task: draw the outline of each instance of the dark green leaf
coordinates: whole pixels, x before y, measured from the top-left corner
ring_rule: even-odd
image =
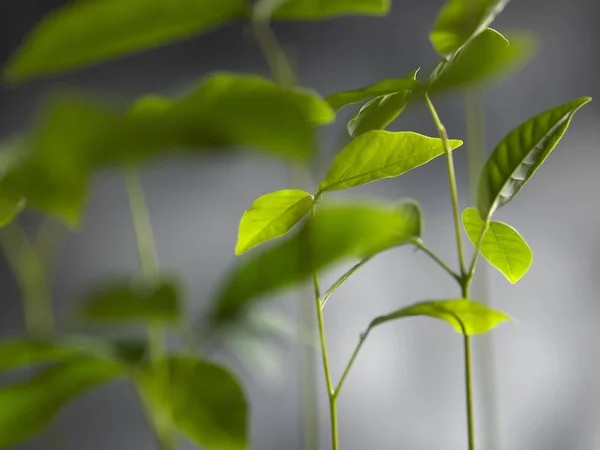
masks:
[[[177,287],[173,282],[163,281],[153,286],[149,286],[139,280],[117,280],[106,284],[98,290],[90,295],[78,312],[81,318],[88,321],[99,322],[141,321],[164,322],[170,323],[175,322],[179,319],[180,307],[180,301]]]
[[[430,76],[427,89],[433,93],[437,93],[493,81],[508,73],[519,69],[534,54],[535,46],[535,40],[531,34],[523,33],[513,33],[510,37],[510,43],[506,38],[496,31],[488,28],[475,38],[449,59],[442,61]]]
[[[394,94],[399,92],[421,88],[420,84],[415,79],[417,69],[405,78],[387,79],[366,87],[355,90],[341,92],[330,95],[325,99],[333,109],[336,112],[345,106],[354,103],[358,103],[370,98],[386,95]]]
[[[489,219],[495,210],[507,203],[514,197],[550,154],[566,131],[574,114],[580,108],[592,99],[588,97],[584,97],[546,111],[528,120],[507,135],[496,147],[484,167],[479,181],[478,208],[482,217]]]
[[[369,131],[385,129],[390,123],[398,117],[407,105],[407,98],[410,91],[405,91],[395,94],[377,97],[366,103],[352,119],[348,122],[347,126],[349,134],[354,137]]]
[[[486,333],[501,323],[512,320],[510,317],[503,313],[491,309],[474,301],[465,299],[455,299],[451,300],[446,300],[430,301],[419,303],[406,307],[387,315],[376,318],[370,324],[369,329],[390,321],[402,318],[414,316],[426,316],[442,320],[451,325],[457,332],[467,335],[472,335]]]
[[[223,287],[216,300],[215,320],[220,321],[235,315],[238,311],[269,293],[305,280],[315,271],[324,269],[339,261],[350,258],[360,258],[372,255],[391,247],[403,244],[421,233],[419,208],[412,203],[395,209],[373,205],[331,206],[318,210],[315,216],[303,224],[299,232],[260,253],[254,254],[238,263],[227,278]]]
[[[148,49],[193,36],[245,16],[247,6],[244,0],[89,0],[70,2],[51,13],[38,24],[9,62],[5,70],[5,80],[16,82],[38,76],[59,73],[90,65],[131,53]]]
[[[532,252],[526,242],[515,229],[501,222],[490,222],[487,228],[480,247],[480,253],[514,285],[530,268],[532,261]],[[476,208],[467,208],[463,213],[462,217],[463,225],[471,242],[476,248],[484,228],[485,224]]]
[[[253,202],[252,206],[244,214],[240,222],[235,254],[240,254],[262,243],[285,234],[309,212],[313,206],[313,196],[307,192],[300,190],[287,189],[273,192],[262,196]]]
[[[278,20],[319,20],[348,15],[366,15],[381,16],[385,15],[389,12],[391,0],[288,0],[284,0],[282,5],[273,13],[273,19]]]
[[[430,39],[435,50],[444,57],[448,56],[456,51],[487,28],[501,12],[507,4],[509,0],[449,0],[439,13],[434,26],[430,34]]]
[[[42,363],[59,361],[72,358],[82,354],[76,349],[49,341],[43,341],[27,339],[12,339],[0,341],[0,371],[6,371],[15,369],[26,366]]]
[[[45,370],[26,381],[6,387],[0,388],[0,448],[7,448],[28,440],[48,425],[58,411],[68,403],[84,393],[119,375],[123,369],[121,365],[113,361],[91,358],[79,358],[58,365]]]
[[[440,138],[432,138],[413,132],[370,131],[359,136],[354,140],[336,156],[328,173],[319,186],[319,192],[339,190],[350,188],[386,178],[396,177],[428,162],[445,152]],[[451,140],[450,145],[452,149],[462,146],[462,140]]]
[[[5,195],[4,197],[0,197],[0,227],[3,227],[14,220],[17,215],[22,211],[26,203],[24,198],[17,199],[9,195]]]
[[[181,356],[174,356],[162,362],[163,370],[159,368],[155,373],[169,373],[168,384],[164,379],[160,380],[147,373],[139,379],[141,388],[159,413],[164,415],[166,420],[170,420],[175,427],[189,438],[193,443],[209,450],[246,450],[248,446],[248,408],[244,393],[237,380],[223,367],[191,357]]]

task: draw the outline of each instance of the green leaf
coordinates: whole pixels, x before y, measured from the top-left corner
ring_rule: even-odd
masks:
[[[435,50],[444,57],[448,56],[458,50],[486,29],[503,10],[509,0],[449,0],[440,11],[430,35],[430,39]]]
[[[489,331],[501,323],[512,320],[508,315],[491,309],[481,304],[471,300],[465,299],[429,301],[416,304],[406,307],[387,315],[376,318],[370,324],[369,329],[390,321],[402,318],[416,316],[426,316],[442,320],[451,325],[457,332],[467,335],[473,335],[485,333]]]
[[[342,260],[370,256],[395,246],[404,244],[419,236],[421,231],[420,210],[414,202],[409,202],[396,207],[367,205],[328,206],[317,211],[315,215],[305,222],[298,232],[277,244],[240,261],[231,271],[215,301],[214,321],[219,322],[232,317],[239,311],[257,301],[267,294],[306,280],[316,271],[322,270]]]
[[[92,173],[105,168],[139,163],[160,156],[179,154],[183,151],[195,155],[214,149],[221,151],[232,148],[243,148],[291,159],[295,161],[308,159],[314,151],[315,137],[314,125],[333,120],[334,115],[330,107],[314,93],[306,90],[284,89],[269,81],[257,76],[245,76],[219,73],[209,77],[188,95],[172,100],[155,96],[142,98],[127,112],[86,96],[73,94],[52,96],[43,109],[37,126],[16,144],[11,140],[6,152],[19,155],[3,172],[0,182],[0,192],[8,198],[25,198],[29,206],[58,217],[73,227],[78,224],[86,198]]]
[[[187,38],[244,17],[246,13],[246,2],[242,0],[179,0],[175,1],[155,0],[90,0],[71,2],[51,13],[40,22],[9,61],[4,74],[6,81],[19,82],[36,76],[55,74],[95,64],[133,52],[137,52]]]
[[[168,382],[163,379],[156,379],[149,371],[138,380],[142,389],[156,409],[157,413],[161,414],[190,439],[193,443],[209,450],[246,450],[248,446],[248,408],[245,395],[237,380],[223,367],[191,357],[183,356],[173,356],[161,363],[155,373],[169,373]]]
[[[355,139],[336,156],[325,178],[319,185],[319,192],[340,190],[358,186],[381,179],[396,177],[428,162],[444,153],[442,141],[438,138],[432,138],[413,132],[371,131],[360,135]],[[462,145],[462,140],[450,140],[451,149],[456,149]]]
[[[584,97],[546,111],[528,120],[515,129],[499,142],[486,163],[482,171],[479,183],[478,200],[478,208],[482,217],[489,218],[495,210],[509,202],[533,175],[542,164],[556,146],[566,131],[574,114],[592,98]]]
[[[253,202],[249,210],[245,212],[240,222],[237,242],[235,252],[238,255],[262,243],[285,234],[305,216],[311,209],[313,205],[313,196],[306,191],[288,189],[273,192],[262,196]]]
[[[513,33],[510,37],[510,41],[496,31],[488,28],[475,38],[449,59],[442,61],[429,77],[427,89],[432,93],[444,92],[449,90],[491,82],[500,78],[508,73],[513,72],[522,67],[531,57],[535,52],[536,42],[532,34],[524,33]]]
[[[0,371],[7,371],[41,363],[54,362],[72,358],[81,354],[80,352],[72,348],[49,341],[43,341],[28,339],[12,339],[0,341]]]
[[[412,91],[406,90],[394,94],[376,97],[364,105],[359,111],[348,123],[348,131],[351,136],[355,137],[368,131],[384,129],[401,114],[407,104],[407,99]],[[408,77],[415,80],[419,69],[415,69]]]
[[[8,195],[4,195],[6,196],[0,197],[0,228],[5,226],[14,220],[19,213],[24,209],[26,203],[25,199],[21,198],[17,199]]]
[[[278,20],[318,20],[347,15],[361,15],[384,16],[389,12],[391,0],[291,0],[285,1],[273,14],[273,19]]]
[[[78,358],[44,370],[30,379],[7,387],[0,388],[0,448],[7,448],[26,441],[48,426],[60,409],[80,395],[121,374],[123,367],[114,361],[91,358]]]
[[[532,261],[532,251],[526,242],[515,229],[501,222],[489,222],[480,247],[480,253],[514,285],[530,268]],[[463,212],[462,219],[463,225],[468,237],[476,248],[486,223],[481,219],[477,208],[468,208]]]
[[[149,321],[163,323],[173,323],[179,319],[180,303],[178,290],[174,282],[162,281],[153,286],[149,286],[139,280],[119,280],[109,282],[88,296],[87,300],[78,312],[80,318],[87,321],[98,322]]]
[[[395,94],[399,92],[416,89],[421,89],[420,85],[415,78],[418,68],[405,78],[388,79],[383,80],[372,85],[355,90],[341,92],[329,95],[325,100],[333,109],[336,112],[345,106],[354,103],[358,103],[373,97]]]

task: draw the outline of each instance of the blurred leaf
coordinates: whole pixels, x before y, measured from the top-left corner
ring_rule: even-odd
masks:
[[[7,448],[23,442],[29,439],[49,425],[56,413],[68,403],[84,393],[119,375],[123,369],[121,365],[113,361],[91,358],[78,358],[44,370],[26,381],[9,386],[0,388],[0,448]]]
[[[440,138],[432,138],[412,132],[371,131],[360,135],[356,138],[336,156],[325,178],[319,186],[319,192],[339,190],[350,188],[386,178],[396,177],[426,163],[445,152]],[[462,146],[462,140],[451,140],[450,145],[452,149]]]
[[[395,94],[399,92],[421,88],[420,84],[415,80],[415,76],[418,69],[417,69],[405,78],[386,79],[369,86],[355,90],[347,91],[331,94],[325,99],[335,112],[347,105],[361,102],[372,97],[376,97],[386,95]]]
[[[454,89],[490,82],[508,73],[516,70],[523,66],[528,59],[534,54],[536,42],[532,34],[526,33],[513,33],[510,37],[510,43],[506,38],[496,31],[488,28],[484,30],[448,60],[443,60],[429,77],[427,89],[433,93],[443,92]]]
[[[314,125],[332,120],[333,113],[327,104],[311,91],[284,89],[258,76],[242,76],[220,73],[209,77],[189,95],[176,100],[169,100],[155,96],[142,98],[126,113],[94,99],[79,95],[53,96],[43,110],[38,124],[30,135],[6,150],[19,156],[6,169],[0,181],[0,192],[11,198],[25,198],[30,206],[60,218],[71,226],[78,225],[87,193],[92,172],[107,167],[138,163],[154,157],[184,150],[194,153],[203,153],[208,149],[219,149],[237,147],[248,148],[295,160],[309,159],[314,150]]]
[[[584,97],[546,111],[526,121],[501,140],[483,168],[479,182],[478,207],[481,217],[489,219],[495,210],[509,202],[520,190],[542,164],[558,143],[566,131],[574,114],[580,108],[592,99],[588,97]]]
[[[376,318],[370,324],[369,329],[390,321],[402,318],[414,316],[426,316],[442,320],[451,325],[457,332],[467,335],[473,335],[485,333],[489,331],[501,323],[512,320],[510,317],[503,313],[491,309],[474,301],[466,299],[455,299],[449,300],[430,301],[419,303],[406,307],[387,315]]]
[[[130,53],[141,51],[193,36],[245,16],[247,7],[245,0],[87,0],[70,2],[52,12],[37,25],[11,59],[5,69],[4,78],[10,82],[18,82],[34,77],[64,72],[98,63]]]
[[[6,371],[15,369],[26,366],[42,363],[59,361],[72,358],[81,354],[78,350],[49,341],[43,341],[28,339],[12,339],[8,340],[0,341],[0,371]]]
[[[532,261],[532,251],[525,241],[515,229],[501,222],[490,222],[487,228],[479,252],[514,285],[530,268]],[[463,213],[462,217],[463,225],[468,237],[476,248],[485,226],[476,208],[467,208]]]
[[[107,283],[96,291],[89,295],[82,307],[78,311],[78,316],[87,321],[98,322],[145,321],[173,323],[179,319],[180,309],[180,302],[178,290],[175,284],[169,281],[162,281],[154,286],[150,286],[137,280],[118,280]]]
[[[159,414],[163,414],[176,428],[187,436],[193,443],[209,450],[246,450],[248,446],[248,408],[244,393],[237,380],[223,367],[191,357],[183,356],[173,356],[161,363],[165,370],[156,370],[155,373],[169,373],[168,381],[155,378],[148,372],[139,379],[141,388],[150,399]]]
[[[283,1],[283,4],[273,13],[273,19],[278,20],[315,20],[326,19],[346,15],[366,15],[381,16],[385,15],[389,12],[391,0],[293,0]]]
[[[239,262],[228,276],[215,302],[214,320],[219,322],[234,316],[241,310],[257,301],[263,296],[307,279],[316,271],[324,269],[341,260],[369,256],[407,242],[420,233],[420,220],[414,217],[419,214],[418,206],[414,205],[393,209],[388,206],[360,205],[325,207],[304,223],[299,232],[260,253],[253,254]]]
[[[313,196],[306,191],[287,189],[266,194],[254,201],[249,210],[245,212],[240,222],[237,242],[235,252],[238,255],[260,244],[285,234],[305,216],[311,209],[313,205]]]
[[[17,199],[8,195],[0,196],[0,228],[5,226],[9,223],[13,221],[16,217],[24,208],[26,203],[24,198],[19,198]]]
[[[430,34],[430,39],[435,50],[440,54],[446,57],[458,50],[485,30],[503,10],[509,0],[448,0],[438,14],[435,24]]]

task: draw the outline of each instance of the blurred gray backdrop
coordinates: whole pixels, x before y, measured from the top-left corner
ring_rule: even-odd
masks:
[[[531,271],[514,287],[494,270],[486,270],[492,305],[513,315],[518,323],[500,326],[492,335],[497,369],[497,411],[501,450],[600,450],[600,256],[600,130],[598,99],[579,113],[566,137],[533,180],[499,217],[520,231],[535,252]],[[376,329],[363,348],[339,402],[341,446],[344,450],[462,450],[466,448],[462,352],[461,338],[441,322],[413,319]],[[200,312],[234,258],[233,250],[240,216],[258,195],[288,186],[288,171],[278,163],[240,154],[226,159],[213,158],[202,162],[177,161],[149,166],[143,175],[161,263],[165,270],[179,271],[184,276],[191,311]],[[600,51],[600,3],[596,0],[514,0],[493,26],[501,31],[524,29],[538,33],[542,47],[536,57],[522,72],[487,91],[485,98],[488,150],[515,125],[545,109],[583,95],[599,97]],[[369,84],[385,77],[403,76],[416,66],[429,67],[437,60],[426,35],[443,0],[395,0],[388,18],[345,18],[323,22],[276,25],[276,31],[297,68],[302,83],[324,94]],[[266,67],[247,27],[237,24],[188,41],[74,73],[9,89],[0,86],[0,137],[5,138],[28,125],[44,92],[56,86],[82,86],[125,101],[147,92],[174,93],[215,69],[266,74]],[[415,301],[459,295],[457,288],[422,255],[408,249],[385,253],[360,271],[333,297],[326,309],[328,343],[335,379],[339,377],[363,329],[374,316]],[[81,231],[67,237],[56,265],[53,289],[57,313],[63,315],[86,287],[107,277],[137,269],[136,251],[121,174],[114,172],[97,178]],[[216,355],[240,373],[252,403],[252,450],[301,450],[301,429],[299,344],[281,338],[279,355],[280,373],[271,379],[252,376],[253,372],[226,353]],[[154,444],[136,397],[125,382],[115,382],[70,405],[60,419],[69,449],[102,450],[151,449]],[[456,261],[445,164],[440,160],[400,178],[353,190],[348,195],[376,196],[392,200],[410,196],[423,204],[426,242],[450,262]],[[4,62],[30,29],[44,14],[63,3],[59,0],[1,0],[0,5],[0,60]],[[0,261],[0,335],[4,337],[23,331],[17,290],[3,257]],[[463,98],[454,96],[439,101],[440,114],[452,137],[465,138]],[[323,136],[322,156],[325,167],[340,148],[339,136],[350,109]],[[436,135],[425,110],[416,109],[393,127]],[[329,446],[327,405],[320,366],[317,362],[323,449]],[[290,294],[272,306],[294,319],[301,296]],[[456,154],[462,206],[466,205],[466,159],[463,151]],[[481,429],[481,450],[493,449]],[[345,268],[341,267],[325,277],[324,286]],[[482,392],[477,389],[477,411],[483,411]],[[19,448],[42,448],[35,441]]]

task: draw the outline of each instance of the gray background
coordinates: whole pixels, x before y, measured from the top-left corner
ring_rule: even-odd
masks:
[[[502,450],[600,450],[600,350],[598,284],[600,240],[598,230],[599,102],[584,107],[559,147],[532,182],[498,218],[518,228],[534,251],[534,262],[528,275],[514,287],[494,270],[487,270],[492,305],[513,315],[519,323],[499,327],[492,335],[496,358],[499,429]],[[460,450],[466,447],[461,339],[442,323],[413,318],[376,330],[365,345],[339,402],[342,449]],[[287,170],[278,163],[240,154],[227,160],[214,158],[197,164],[182,160],[148,167],[144,179],[163,268],[180,272],[186,281],[191,309],[201,310],[232,261],[239,216],[258,195],[288,186]],[[596,0],[514,0],[494,26],[501,31],[526,28],[541,36],[541,49],[531,64],[516,76],[487,91],[485,98],[489,149],[510,129],[537,112],[580,96],[598,94],[600,6]],[[396,1],[388,18],[347,18],[318,23],[277,25],[276,31],[297,65],[300,81],[324,94],[406,74],[416,66],[429,67],[437,60],[426,34],[442,1]],[[85,87],[125,100],[150,92],[170,92],[188,85],[214,69],[265,73],[265,66],[247,28],[236,24],[195,39],[64,76],[30,83],[10,90],[0,86],[0,136],[4,138],[28,124],[44,91],[64,84]],[[372,317],[415,301],[459,295],[457,288],[422,255],[407,249],[384,254],[356,274],[331,301],[325,312],[334,379],[339,378],[361,332]],[[53,289],[58,314],[64,313],[85,287],[116,274],[137,270],[136,252],[120,173],[107,173],[97,178],[82,230],[67,239],[58,257]],[[154,445],[136,397],[124,381],[96,390],[68,408],[60,418],[69,449],[148,449]],[[279,344],[280,375],[274,378],[257,378],[228,354],[219,354],[241,374],[252,403],[252,450],[295,450],[301,448],[298,345],[284,339]],[[398,179],[381,182],[351,191],[349,195],[371,195],[393,200],[409,196],[423,203],[426,242],[454,265],[455,251],[445,168],[442,159]],[[56,0],[1,0],[0,5],[0,60],[4,61],[38,19],[63,2]],[[0,334],[7,337],[23,330],[17,291],[3,258],[0,262],[2,290]],[[439,111],[452,137],[464,138],[463,103],[459,97],[440,100]],[[394,126],[435,135],[425,110],[417,109]],[[323,155],[328,162],[339,149],[336,138],[350,110],[323,137]],[[466,165],[463,151],[456,154],[462,205],[466,205]],[[281,310],[293,317],[299,297],[288,295]],[[327,430],[327,405],[321,384],[320,427]],[[481,429],[481,450],[493,449]],[[325,276],[324,285],[345,268],[340,267]],[[43,448],[35,441],[21,448]]]

